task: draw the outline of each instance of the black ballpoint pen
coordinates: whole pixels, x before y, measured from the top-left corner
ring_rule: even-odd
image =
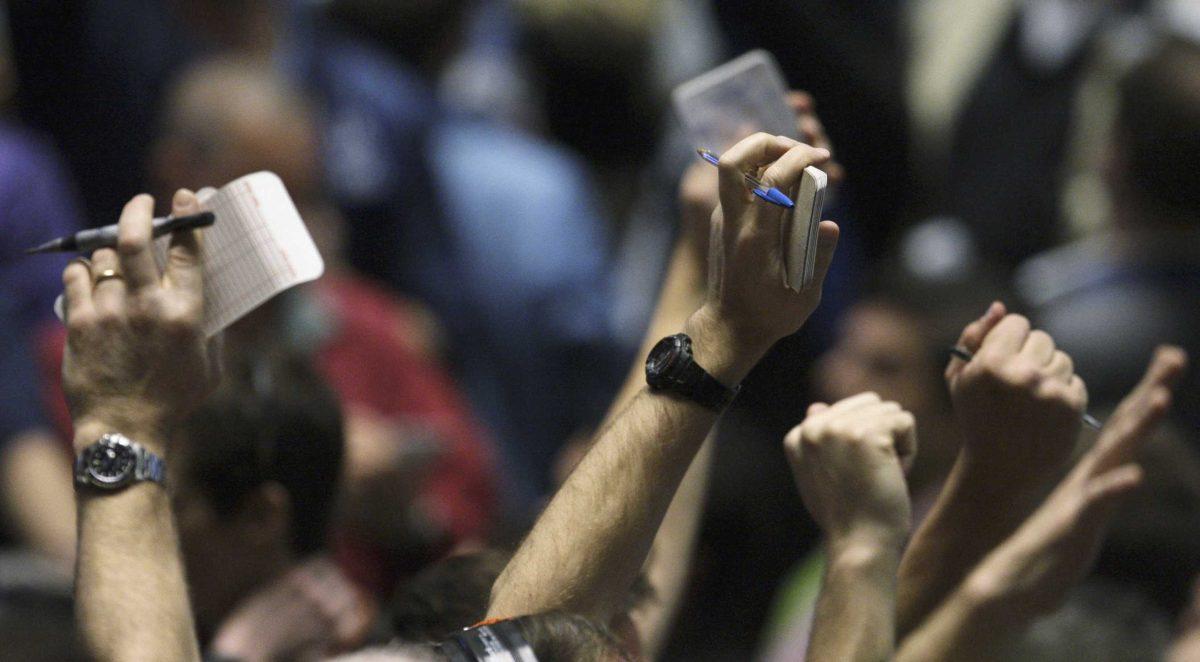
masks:
[[[87,253],[102,248],[113,247],[117,244],[118,226],[115,224],[107,226],[84,230],[68,236],[58,238],[26,250],[26,254],[71,251]],[[154,218],[152,236],[156,238],[179,230],[211,226],[215,221],[215,216],[211,210],[186,216]]]
[[[966,362],[970,362],[973,358],[973,354],[964,348],[958,346],[954,346],[949,349],[951,355],[960,359]],[[1098,430],[1102,428],[1102,423],[1098,419],[1085,412],[1082,415],[1082,420],[1084,424],[1093,429]]]

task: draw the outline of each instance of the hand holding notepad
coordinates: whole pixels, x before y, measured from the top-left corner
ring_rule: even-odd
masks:
[[[212,337],[275,295],[298,284],[316,279],[323,273],[324,263],[281,180],[271,172],[258,172],[238,179],[218,189],[206,188],[197,193],[202,209],[215,213],[216,222],[204,231],[201,254],[204,283],[204,334]],[[161,271],[165,264],[169,237],[164,236],[155,241],[155,256]],[[56,313],[63,318],[61,295],[55,305]]]

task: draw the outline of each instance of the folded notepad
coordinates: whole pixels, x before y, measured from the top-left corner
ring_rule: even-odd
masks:
[[[316,279],[323,273],[324,263],[296,208],[279,177],[272,172],[258,172],[238,179],[218,189],[206,188],[197,193],[202,209],[214,212],[216,219],[212,226],[204,230],[201,258],[204,280],[204,331],[207,337],[212,337],[275,295],[298,284]],[[170,237],[164,236],[155,241],[155,256],[161,270],[165,266]],[[56,313],[62,318],[62,296],[55,304]]]

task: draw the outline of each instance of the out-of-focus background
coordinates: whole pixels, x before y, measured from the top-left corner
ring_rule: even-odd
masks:
[[[230,331],[229,344],[241,355],[282,351],[306,357],[343,407],[345,439],[331,544],[339,564],[358,586],[383,600],[427,563],[462,545],[519,537],[553,487],[554,468],[564,448],[593,430],[635,357],[679,226],[678,183],[695,156],[669,103],[671,88],[749,49],[764,48],[778,60],[790,88],[809,92],[846,174],[825,214],[842,225],[842,240],[820,310],[801,332],[779,344],[756,369],[721,425],[694,566],[665,658],[696,660],[796,659],[820,573],[815,531],[792,485],[780,441],[810,403],[873,389],[917,414],[924,457],[909,480],[919,509],[933,498],[957,445],[939,372],[958,330],[996,298],[1030,317],[1073,356],[1099,415],[1133,385],[1157,342],[1200,350],[1200,2],[1174,0],[8,0],[0,33],[0,494],[6,555],[0,561],[0,632],[46,633],[40,651],[53,651],[55,623],[70,621],[69,587],[59,579],[74,553],[69,424],[57,383],[64,332],[50,311],[65,258],[21,255],[22,249],[80,228],[113,223],[131,195],[149,190],[165,213],[174,188],[215,186],[264,168],[281,175],[325,257],[327,276],[278,298]],[[1200,565],[1200,393],[1194,376],[1180,389],[1173,424],[1150,449],[1146,485],[1118,519],[1091,579],[1030,647],[1051,660],[1066,642],[1143,653],[1165,645]],[[337,478],[314,471],[297,478],[295,501]],[[236,404],[209,413],[237,435]]]

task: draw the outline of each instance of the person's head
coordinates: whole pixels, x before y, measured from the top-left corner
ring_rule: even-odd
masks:
[[[219,58],[203,61],[189,68],[176,80],[167,96],[158,136],[152,151],[151,174],[158,188],[169,191],[179,187],[220,186],[238,177],[260,170],[270,170],[279,175],[298,204],[319,194],[321,177],[318,134],[308,100],[268,66],[240,60]]]
[[[397,592],[389,608],[390,633],[404,641],[434,643],[441,641],[468,626],[484,619],[487,614],[492,587],[512,556],[512,552],[493,548],[449,557],[427,568],[403,585]],[[624,610],[614,616],[603,633],[630,651],[640,651],[639,634],[628,614],[646,601],[656,599],[653,589],[644,574],[639,576],[629,594]],[[528,624],[538,641],[555,642],[575,627],[552,614],[537,617]]]
[[[196,189],[205,186],[219,187],[241,176],[264,170],[276,173],[284,183],[323,256],[333,260],[340,251],[342,238],[341,219],[336,215],[322,188],[323,175],[318,130],[310,101],[268,65],[245,60],[218,58],[201,61],[185,70],[173,84],[167,96],[148,168],[155,189],[171,192],[180,187]]]
[[[1128,208],[1138,223],[1200,223],[1200,187],[1195,182],[1200,169],[1200,45],[1178,38],[1168,40],[1126,74],[1120,84],[1114,160],[1111,166],[1110,179],[1118,205]]]
[[[875,391],[882,399],[895,401],[921,419],[925,415],[942,410],[946,407],[941,372],[945,357],[938,354],[920,317],[897,301],[884,297],[872,297],[855,304],[845,312],[839,324],[834,343],[818,362],[815,385],[820,398],[828,402],[834,402],[867,391]]]
[[[488,549],[477,552],[452,556],[427,568],[408,581],[393,599],[390,608],[390,620],[394,635],[405,641],[418,642],[437,642],[466,627],[481,620],[486,616],[491,588],[511,557],[510,552]]]
[[[886,295],[877,295],[864,299],[847,309],[839,322],[833,344],[817,361],[814,374],[815,393],[820,400],[831,403],[868,391],[877,393],[882,399],[896,402],[914,415],[917,421],[921,444],[911,475],[914,488],[924,487],[930,479],[936,481],[949,467],[957,451],[957,439],[950,431],[950,405],[942,374],[946,361],[945,348],[949,343],[940,343],[927,318],[899,299]]]
[[[295,561],[322,550],[337,487],[343,449],[343,429],[338,400],[311,365],[299,357],[262,355],[230,361],[220,386],[179,429],[170,465],[181,544],[194,608],[202,633],[213,626],[249,592],[278,575]]]
[[[490,622],[457,633],[437,646],[441,654],[453,662],[464,662],[481,659],[474,652],[486,648],[482,641],[497,641],[515,651],[526,645],[539,662],[621,662],[633,659],[621,646],[617,639],[604,627],[580,615],[557,612],[549,612]]]

